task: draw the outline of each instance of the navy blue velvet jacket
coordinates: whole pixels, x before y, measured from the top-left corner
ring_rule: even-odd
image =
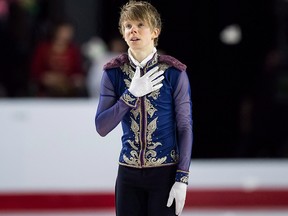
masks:
[[[165,79],[162,82],[163,86],[159,89],[147,95],[138,98],[131,94],[128,89],[136,67],[129,58],[127,54],[120,55],[112,60],[104,66],[104,71],[101,83],[101,90],[99,103],[95,119],[96,128],[99,134],[104,136],[112,130],[121,122],[123,131],[122,142],[122,148],[119,159],[119,164],[126,166],[138,168],[147,168],[174,165],[178,166],[175,178],[176,181],[188,184],[189,168],[191,159],[193,138],[192,125],[192,104],[189,80],[186,71],[186,66],[173,57],[166,55],[158,55],[157,52],[141,71],[141,76],[155,66],[159,66],[159,70],[165,70],[164,75]]]

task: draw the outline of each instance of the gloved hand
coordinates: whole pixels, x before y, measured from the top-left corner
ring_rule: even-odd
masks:
[[[149,71],[141,77],[140,76],[140,69],[137,65],[136,70],[134,76],[132,79],[130,86],[128,90],[136,97],[141,97],[154,91],[161,88],[164,85],[160,82],[164,79],[164,76],[162,74],[165,72],[163,71],[158,71],[159,67],[155,67]]]
[[[181,214],[184,207],[185,202],[186,198],[187,186],[185,183],[179,182],[175,182],[170,191],[168,200],[167,205],[167,207],[171,207],[172,204],[174,199],[175,199],[175,207],[176,205],[175,211],[176,215],[180,215]]]

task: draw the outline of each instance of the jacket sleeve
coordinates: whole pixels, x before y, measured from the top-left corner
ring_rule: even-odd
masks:
[[[127,89],[122,95],[119,99],[114,91],[114,87],[106,71],[104,71],[101,82],[100,93],[100,97],[95,118],[95,123],[97,132],[102,136],[105,136],[117,126],[120,122],[124,116],[131,108],[135,108],[138,102],[138,98],[133,96]]]
[[[176,88],[173,95],[174,99],[176,117],[177,133],[178,140],[179,160],[178,166],[176,174],[176,182],[182,182],[188,184],[189,172],[189,168],[191,160],[192,152],[193,133],[192,106],[191,93],[189,80],[186,72],[182,71],[179,76]]]

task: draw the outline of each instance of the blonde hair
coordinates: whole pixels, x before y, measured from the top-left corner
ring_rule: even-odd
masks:
[[[162,28],[162,23],[160,15],[154,6],[153,7],[150,3],[143,1],[138,1],[132,0],[127,3],[121,7],[120,16],[118,26],[120,32],[123,37],[124,33],[124,28],[123,23],[128,20],[139,20],[147,22],[149,26],[152,30],[156,28],[160,29],[159,30],[159,36]],[[158,46],[158,37],[154,39],[154,46]]]

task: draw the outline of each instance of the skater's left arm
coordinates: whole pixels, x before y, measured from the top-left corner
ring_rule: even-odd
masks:
[[[179,162],[176,174],[175,182],[170,191],[169,198],[167,204],[169,208],[172,204],[175,198],[175,211],[176,215],[180,215],[183,209],[185,204],[189,173],[189,168],[191,160],[192,150],[193,135],[192,128],[192,106],[190,85],[188,77],[186,72],[182,71],[179,76],[176,89],[173,96],[174,100],[176,117],[177,133],[178,142]]]
[[[176,175],[176,182],[180,182],[188,184],[189,168],[191,160],[192,150],[193,135],[192,126],[193,123],[192,118],[192,108],[191,91],[190,86],[189,79],[186,72],[181,72],[178,79],[177,86],[174,93],[174,99],[176,118],[177,132],[178,146],[179,158],[179,162]]]

